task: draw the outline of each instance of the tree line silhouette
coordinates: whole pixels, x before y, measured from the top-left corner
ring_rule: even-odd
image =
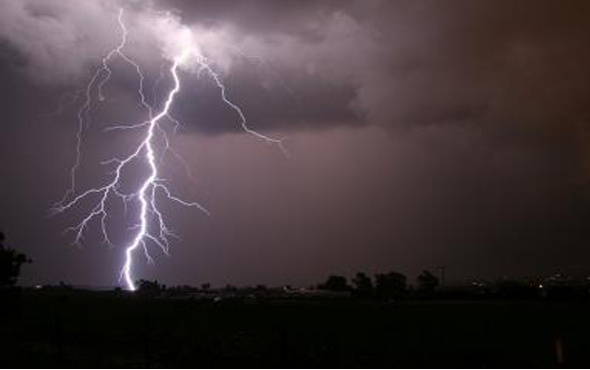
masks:
[[[23,264],[32,262],[32,260],[26,256],[26,254],[19,252],[7,246],[5,243],[6,238],[4,233],[0,231],[0,288],[5,289],[14,287],[16,284],[20,275],[21,267]]]
[[[361,298],[396,299],[405,298],[412,287],[408,285],[406,276],[401,273],[392,271],[387,273],[375,274],[374,280],[364,272],[358,272],[351,280],[351,285],[344,276],[334,275],[329,276],[325,282],[318,285],[319,289],[336,292],[350,292],[354,297]],[[418,284],[417,293],[423,296],[427,296],[433,293],[439,285],[439,280],[434,274],[427,270],[423,270],[417,277]]]
[[[473,282],[448,288],[444,283],[444,267],[440,279],[428,270],[423,270],[416,278],[417,286],[409,285],[408,280],[404,274],[394,271],[376,274],[372,277],[364,272],[357,272],[349,281],[345,276],[331,275],[323,282],[313,287],[316,291],[331,293],[335,296],[346,296],[359,299],[396,300],[407,298],[430,299],[430,298],[451,299],[495,298],[500,299],[538,299],[590,301],[590,277],[586,277],[582,280],[557,274],[553,277],[545,278],[538,278],[533,281],[502,279],[487,283]],[[188,286],[167,287],[156,281],[138,280],[138,296],[157,296],[163,292],[183,294],[199,292],[204,297],[212,296],[221,291],[225,297],[250,295],[260,297],[271,296],[277,288],[270,289],[263,285],[239,288],[231,285],[221,289],[212,289],[209,283],[202,284],[200,288]],[[20,276],[22,266],[33,261],[24,253],[20,252],[6,244],[6,235],[0,230],[0,293],[7,297],[19,291],[15,287]],[[65,291],[74,289],[63,281],[57,286],[47,286],[43,288]],[[287,286],[285,291],[298,293],[298,290]],[[123,294],[121,289],[117,288],[114,293]],[[291,296],[302,296],[296,294]]]

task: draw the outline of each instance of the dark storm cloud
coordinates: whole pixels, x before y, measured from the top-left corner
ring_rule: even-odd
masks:
[[[7,1],[2,3],[0,17],[4,18],[0,31],[0,37],[5,43],[6,48],[16,52],[24,63],[11,66],[22,71],[49,90],[53,86],[84,86],[102,56],[119,43],[121,29],[116,22],[118,4],[127,4],[125,18],[129,31],[129,37],[125,52],[142,64],[149,86],[153,85],[159,73],[167,44],[175,42],[174,28],[181,26],[173,16],[153,12],[144,5],[112,1],[97,1],[72,4],[61,0],[43,2],[29,1]],[[211,25],[205,21],[196,23],[192,20],[198,42],[204,37],[203,46],[215,67],[223,73],[230,97],[243,107],[256,128],[266,130],[281,128],[289,131],[303,128],[328,127],[340,124],[360,124],[360,116],[353,106],[355,91],[354,84],[323,77],[309,70],[309,64],[295,62],[294,66],[263,54],[277,42],[290,49],[297,47],[258,33],[260,40],[240,37],[236,22],[222,22]],[[193,81],[187,87],[187,105],[195,105],[189,109],[181,109],[179,118],[188,124],[188,129],[212,133],[238,130],[235,112],[211,109],[205,102],[218,100],[219,90],[211,83],[203,90],[201,81]],[[123,77],[113,84],[133,94],[137,86],[137,77],[132,69],[114,61],[114,69],[123,70]],[[236,7],[219,8],[209,13],[204,6],[205,14],[210,13],[222,21]],[[309,40],[303,33],[295,32],[287,43]],[[295,17],[287,21],[294,31],[301,18]],[[318,7],[302,7],[302,17]],[[204,29],[209,33],[205,37],[200,34]],[[274,7],[279,11],[284,6]]]
[[[307,0],[294,2],[276,2],[265,0],[246,1],[242,0],[234,1],[230,0],[213,2],[207,1],[161,0],[154,3],[164,10],[176,10],[185,23],[200,23],[212,28],[229,26],[237,28],[249,34],[254,34],[270,39],[278,35],[291,35],[297,38],[302,38],[312,42],[320,42],[324,33],[325,21],[336,11],[341,10],[352,9],[356,6],[353,2],[345,0],[341,1],[311,1]]]
[[[192,27],[203,47],[224,74],[231,98],[242,105],[257,129],[291,130],[329,127],[340,124],[375,124],[403,128],[427,124],[457,124],[525,126],[531,129],[558,130],[588,121],[589,115],[584,106],[586,97],[590,94],[588,65],[590,56],[585,39],[590,30],[584,16],[590,9],[588,3],[572,1],[565,6],[550,1],[518,2],[501,1],[476,3],[456,0],[442,4],[432,1],[372,1],[368,2],[314,1],[291,2],[259,1],[172,1],[155,1],[156,9],[167,10],[175,9],[182,22]],[[116,2],[102,1],[66,5],[62,0],[46,2],[25,1],[20,7],[14,0],[3,3],[5,21],[0,34],[29,58],[28,71],[45,79],[82,75],[103,50],[117,42]],[[212,85],[198,93],[193,80],[187,90],[195,91],[178,114],[193,129],[211,133],[238,130],[233,113],[207,108],[205,102],[214,101],[220,92]],[[152,84],[159,64],[157,53],[147,53],[151,33],[144,24],[156,16],[141,6],[128,8],[132,24],[129,52],[140,59],[151,72]],[[40,39],[34,35],[40,32],[45,36]]]
[[[291,80],[304,81],[308,84],[336,81],[349,90],[350,102],[340,105],[344,110],[354,106],[361,112],[366,122],[405,127],[418,124],[459,123],[532,126],[533,129],[576,124],[589,120],[588,113],[584,106],[590,88],[588,84],[590,55],[586,40],[590,27],[584,16],[590,9],[586,1],[574,1],[560,4],[550,1],[486,2],[453,1],[442,3],[431,1],[383,1],[361,2],[307,1],[302,2],[244,1],[200,2],[176,0],[159,2],[162,7],[177,8],[186,23],[203,24],[210,29],[229,29],[228,34],[238,46],[247,45],[252,52],[284,67],[283,73]],[[330,94],[325,94],[317,100],[330,106]]]

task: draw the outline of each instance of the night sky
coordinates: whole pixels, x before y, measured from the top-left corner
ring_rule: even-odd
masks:
[[[171,112],[183,125],[171,142],[190,168],[190,177],[179,162],[166,157],[161,170],[177,194],[205,205],[212,215],[168,203],[162,205],[170,224],[181,238],[173,243],[169,257],[153,248],[154,266],[137,254],[136,278],[156,279],[167,284],[288,284],[303,286],[324,280],[327,275],[400,271],[413,279],[421,270],[446,265],[449,279],[590,272],[589,189],[590,57],[590,1],[390,1],[195,1],[181,0],[133,1],[1,0],[0,5],[0,94],[2,113],[0,128],[0,224],[10,245],[28,254],[35,262],[24,268],[22,284],[67,283],[98,286],[117,285],[124,247],[132,236],[124,224],[122,205],[111,204],[114,248],[101,243],[99,224],[92,224],[82,245],[71,245],[75,235],[63,232],[83,216],[84,207],[52,217],[50,210],[69,187],[69,170],[75,160],[77,113],[83,101],[83,90],[105,54],[121,40],[116,14],[123,6],[130,36],[125,50],[145,69],[148,96],[160,103],[171,85],[166,77],[155,87],[174,29],[181,24],[191,28],[199,45],[225,80],[228,96],[243,109],[254,129],[273,137],[286,137],[287,157],[278,148],[241,131],[235,112],[223,105],[214,82],[192,70],[182,70],[183,88]],[[80,191],[105,181],[109,175],[100,162],[125,152],[139,138],[134,132],[104,132],[113,123],[134,123],[146,118],[137,101],[137,77],[129,66],[114,57],[103,103],[95,98],[84,138],[84,156],[78,179]]]

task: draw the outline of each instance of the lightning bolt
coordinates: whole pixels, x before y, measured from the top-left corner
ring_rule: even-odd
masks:
[[[124,52],[128,37],[128,31],[124,21],[124,9],[119,9],[118,22],[122,34],[120,43],[103,57],[100,65],[92,76],[86,88],[84,101],[78,112],[78,125],[76,149],[76,158],[70,173],[70,186],[63,199],[52,208],[55,213],[61,213],[80,205],[82,201],[91,198],[95,199],[90,211],[81,220],[78,224],[67,229],[75,233],[74,244],[80,244],[91,222],[98,219],[105,244],[113,246],[107,227],[108,210],[107,203],[113,198],[122,200],[126,210],[129,202],[135,202],[139,207],[138,223],[132,227],[135,232],[131,242],[125,247],[124,260],[119,279],[124,281],[126,288],[132,291],[136,289],[133,276],[134,256],[138,249],[142,249],[149,264],[153,262],[147,243],[155,245],[165,254],[169,256],[170,238],[177,237],[167,225],[163,213],[159,210],[157,200],[163,198],[187,207],[194,207],[209,216],[210,212],[199,203],[186,201],[174,195],[160,176],[157,143],[158,137],[165,145],[159,152],[162,157],[169,152],[188,168],[185,162],[170,146],[169,135],[161,123],[167,120],[175,125],[173,135],[181,124],[172,117],[170,112],[175,100],[181,89],[181,80],[179,69],[189,61],[194,61],[198,67],[197,75],[204,73],[210,76],[219,90],[222,101],[238,115],[240,127],[244,132],[278,147],[287,155],[283,142],[285,138],[272,138],[250,128],[246,117],[241,108],[227,97],[225,86],[220,75],[216,72],[207,59],[196,47],[190,46],[184,48],[180,54],[174,57],[168,71],[173,80],[173,86],[167,94],[163,107],[157,113],[147,101],[144,91],[145,78],[139,65]],[[148,112],[149,120],[131,125],[117,125],[109,127],[106,131],[119,130],[143,130],[142,140],[128,155],[121,158],[115,157],[101,163],[107,166],[113,166],[112,175],[105,185],[89,189],[78,194],[76,179],[76,175],[82,163],[83,136],[92,110],[92,92],[96,90],[99,102],[106,100],[103,90],[113,74],[109,64],[116,56],[134,68],[138,78],[138,88],[137,93],[142,107]],[[147,172],[143,181],[135,192],[125,194],[121,189],[125,171],[129,165],[138,161],[146,164]]]

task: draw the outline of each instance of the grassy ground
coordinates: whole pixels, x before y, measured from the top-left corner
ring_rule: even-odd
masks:
[[[557,367],[556,341],[561,343],[564,366],[590,367],[590,305],[533,301],[410,301],[387,304],[354,301],[208,302],[173,300],[150,300],[93,293],[43,294],[29,292],[11,303],[3,302],[1,325],[1,367],[317,367]]]

